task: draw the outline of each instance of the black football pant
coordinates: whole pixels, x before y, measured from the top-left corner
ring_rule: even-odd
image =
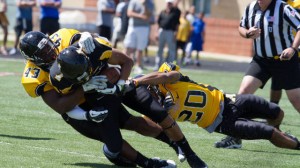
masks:
[[[231,136],[238,138],[251,140],[258,139],[270,139],[273,133],[274,127],[269,125],[265,123],[252,120],[256,118],[265,119],[276,119],[278,116],[281,110],[275,103],[271,103],[264,99],[260,97],[250,94],[242,94],[236,96],[236,100],[232,102],[229,98],[225,98],[225,107],[223,113],[223,120],[219,126],[217,127],[216,132],[222,133]]]
[[[114,96],[108,95],[98,100],[98,104],[93,104],[95,105],[105,107],[108,111],[108,115],[101,123],[97,123],[90,121],[82,120],[78,120],[70,118],[65,114],[62,115],[63,119],[69,124],[76,130],[83,135],[89,138],[97,140],[105,143],[110,152],[117,153],[121,151],[122,147],[122,136],[120,130],[120,128],[124,126],[125,123],[131,116],[125,108],[121,104],[120,99]],[[87,108],[84,109],[88,110]]]
[[[168,115],[167,111],[159,104],[157,100],[153,98],[150,92],[147,88],[146,86],[141,86],[126,94],[122,97],[122,100],[123,104],[135,111],[144,115],[148,117],[154,121],[155,122],[159,123],[163,121]]]

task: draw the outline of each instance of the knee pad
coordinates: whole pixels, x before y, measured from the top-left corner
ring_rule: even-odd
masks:
[[[103,152],[106,158],[112,163],[118,166],[125,167],[136,167],[136,164],[121,156],[120,153],[121,152],[116,153],[110,152],[106,145],[104,143],[103,148]]]

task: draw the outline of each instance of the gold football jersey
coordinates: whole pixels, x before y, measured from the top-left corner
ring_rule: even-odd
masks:
[[[171,94],[175,103],[176,104],[169,109],[169,114],[177,121],[188,121],[194,124],[196,124],[200,127],[205,128],[212,124],[218,115],[221,110],[220,104],[224,101],[224,95],[221,91],[216,88],[209,85],[202,84],[200,83],[196,83],[187,77],[182,75],[180,79],[176,83],[168,84],[160,84],[159,88],[163,95]],[[158,71],[167,73],[173,70],[179,71],[178,65],[164,63]]]
[[[94,76],[99,75],[102,69],[108,66],[107,60],[111,58],[112,54],[112,47],[110,43],[107,39],[100,37],[96,37],[95,39],[94,37],[95,48],[93,52],[85,55],[89,58],[91,64],[93,77]],[[66,94],[70,93],[73,89],[78,87],[77,85],[73,83],[69,80],[66,80],[60,70],[55,70],[55,72],[51,70],[51,72],[50,81],[57,91],[62,94]]]
[[[22,84],[27,93],[32,97],[37,97],[46,92],[54,88],[49,81],[49,72],[44,71],[44,70],[37,66],[33,63],[29,61],[28,60],[24,69],[21,81]],[[73,43],[77,41],[80,37],[79,31],[72,29],[61,29],[56,32],[50,36],[50,38],[58,47],[59,52]]]

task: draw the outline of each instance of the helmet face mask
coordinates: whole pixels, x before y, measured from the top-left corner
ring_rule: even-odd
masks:
[[[87,73],[89,70],[88,70],[81,75],[76,78],[77,85],[78,84],[83,84],[90,80],[90,78],[91,74]]]
[[[58,50],[54,44],[49,38],[47,39],[45,39],[45,38],[41,40],[38,45],[38,50],[36,50],[33,54],[34,61],[33,62],[37,64],[44,65],[50,64],[49,65],[51,66],[53,62],[54,62],[58,55]]]
[[[50,67],[58,56],[58,50],[54,43],[49,39],[49,37],[44,34],[40,32],[39,32],[32,31],[25,34],[20,41],[19,47],[21,52],[25,59],[30,61],[40,67],[45,67],[43,68],[49,69]]]

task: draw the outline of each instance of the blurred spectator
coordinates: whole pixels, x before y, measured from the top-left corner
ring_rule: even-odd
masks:
[[[144,51],[145,55],[144,53],[144,57],[143,62],[148,63],[149,63],[149,60],[150,62],[148,55],[149,57],[148,48],[151,42],[151,40],[154,40],[152,39],[151,38],[151,34],[152,26],[156,24],[156,19],[155,14],[156,16],[155,12],[156,12],[155,6],[153,2],[153,0],[151,0],[150,6],[151,5],[153,6],[150,8],[153,8],[152,13],[150,19],[150,30],[148,43]]]
[[[59,22],[59,8],[60,8],[62,4],[62,0],[39,0],[40,8],[40,30],[42,33],[50,35],[57,31],[60,27]]]
[[[143,72],[142,67],[143,69],[143,63],[142,65],[143,57],[143,51],[147,46],[149,38],[150,28],[150,20],[154,6],[152,0],[131,0],[129,3],[127,13],[129,18],[128,29],[124,41],[124,45],[126,49],[126,54],[133,58],[134,57],[134,53],[137,52],[136,54],[136,58],[134,70],[134,73],[139,74]]]
[[[112,31],[113,25],[113,19],[115,12],[115,10],[116,6],[114,0],[98,0],[97,7],[98,7],[98,11],[97,24],[99,31],[99,35],[105,37],[109,40],[111,40]]]
[[[179,19],[181,15],[181,11],[178,6],[181,1],[182,0],[173,0],[173,8],[175,9],[172,9],[176,12],[174,12]]]
[[[186,17],[188,13],[186,11],[181,14],[180,23],[177,34],[176,38],[177,42],[176,41],[177,46],[177,50],[180,49],[182,50],[182,55],[180,63],[183,64],[184,59],[186,54],[185,49],[186,45],[189,40],[190,33],[191,29],[191,25],[189,21],[188,21]],[[176,54],[176,56],[175,60],[177,61],[177,55],[179,54]]]
[[[115,12],[116,20],[116,24],[114,27],[114,29],[112,39],[112,43],[114,48],[117,48],[117,44],[119,40],[123,40],[125,35],[127,31],[128,25],[128,20],[127,11],[129,0],[124,0],[118,4],[116,8],[116,14]]]
[[[14,44],[14,47],[9,51],[9,55],[12,55],[16,53],[18,44],[19,43],[19,39],[23,31],[26,33],[30,31],[32,31],[33,26],[32,19],[32,9],[36,4],[36,0],[16,0],[17,9],[16,18],[16,24],[14,28],[15,29],[16,37]]]
[[[196,18],[195,13],[195,6],[193,5],[191,6],[190,7],[187,15],[187,19],[190,23],[191,25],[193,23]]]
[[[3,40],[2,45],[3,45],[0,50],[1,53],[6,56],[8,55],[7,50],[7,45],[8,28],[9,23],[5,13],[7,9],[7,5],[6,0],[0,0],[0,26],[2,27],[3,31]]]
[[[193,51],[196,51],[196,60],[193,62],[198,66],[200,66],[201,65],[199,59],[199,52],[203,50],[203,46],[205,34],[205,22],[203,21],[204,13],[199,13],[196,18],[192,25],[192,29],[190,41],[191,41],[191,45],[186,48],[187,56],[185,63],[185,64],[189,64],[191,61],[191,56]]]
[[[191,6],[190,7],[188,11],[187,17],[186,17],[189,22],[191,25],[192,28],[192,25],[194,22],[196,18],[195,11],[195,6],[193,5]],[[187,42],[185,49],[186,47],[186,49],[185,53],[190,52],[192,44],[192,43],[189,38],[188,44]],[[190,58],[185,57],[183,64],[182,64],[183,66],[186,65],[187,61],[189,64]]]
[[[176,54],[176,33],[178,28],[180,15],[178,15],[178,8],[174,8],[173,4],[175,0],[166,0],[166,9],[162,11],[159,15],[158,19],[159,33],[158,38],[159,36],[159,43],[157,55],[155,62],[155,70],[157,70],[164,61],[163,58],[163,50],[166,43],[168,46],[169,51],[168,56],[166,62],[172,62],[175,60]]]

